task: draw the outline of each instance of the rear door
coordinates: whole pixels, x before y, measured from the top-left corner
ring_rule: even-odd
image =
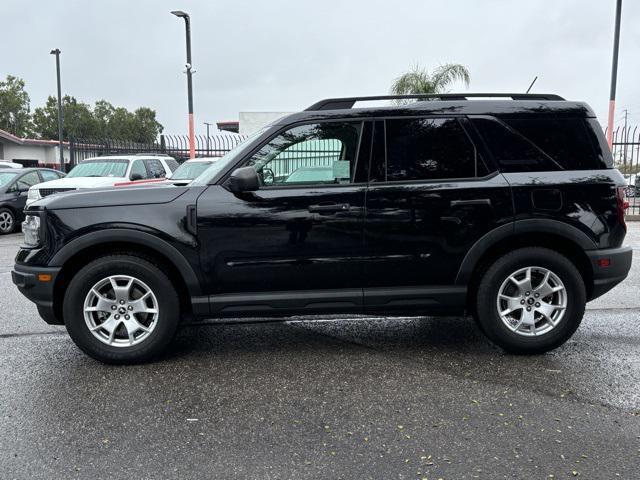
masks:
[[[466,253],[487,232],[514,219],[509,186],[486,157],[466,117],[439,117],[376,119],[369,189],[367,196],[364,241],[366,251],[370,258],[365,274],[365,306],[372,309],[395,310],[418,304],[437,309],[443,303],[464,304],[465,287],[453,287],[458,270]]]

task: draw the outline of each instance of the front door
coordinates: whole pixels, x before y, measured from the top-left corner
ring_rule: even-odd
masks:
[[[261,188],[255,192],[231,193],[224,184],[210,186],[197,200],[198,234],[202,247],[201,261],[207,285],[213,315],[250,314],[255,311],[281,313],[285,311],[300,312],[326,311],[332,309],[343,311],[360,311],[362,307],[363,258],[362,253],[364,209],[371,129],[370,122],[335,121],[331,122],[299,125],[276,134],[239,166],[254,166],[261,180]]]
[[[482,156],[474,141],[474,133],[464,117],[381,119],[375,122],[374,151],[372,158],[370,186],[367,196],[365,228],[365,248],[371,259],[367,266],[365,278],[365,305],[376,310],[396,310],[423,305],[426,310],[436,310],[464,304],[464,287],[454,287],[456,275],[465,255],[474,243],[487,232],[504,223],[511,222],[513,215],[509,185]]]

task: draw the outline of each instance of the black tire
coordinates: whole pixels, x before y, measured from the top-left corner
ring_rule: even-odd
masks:
[[[110,255],[96,259],[81,269],[72,279],[65,293],[63,307],[64,322],[68,332],[75,344],[88,355],[101,362],[113,364],[128,364],[145,362],[162,353],[172,341],[179,323],[180,314],[179,299],[175,288],[167,276],[156,266],[146,259],[131,255]],[[84,316],[84,303],[91,289],[101,280],[114,275],[126,275],[138,279],[151,289],[157,301],[158,315],[155,327],[144,340],[131,346],[115,346],[104,343],[91,333]]]
[[[476,307],[476,318],[486,336],[505,351],[516,354],[535,354],[547,352],[565,343],[579,327],[585,310],[586,298],[585,285],[577,268],[568,258],[557,252],[546,248],[536,247],[528,247],[516,250],[497,259],[484,273],[477,288]],[[557,325],[548,332],[535,336],[524,336],[513,331],[507,327],[500,317],[496,303],[501,285],[512,274],[519,269],[530,266],[542,267],[551,271],[564,283],[566,291],[566,307],[564,315]]]
[[[5,234],[10,234],[16,230],[16,217],[13,211],[8,208],[4,207],[0,209],[0,235]]]

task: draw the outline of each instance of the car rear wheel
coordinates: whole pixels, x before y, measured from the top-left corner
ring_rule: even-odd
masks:
[[[510,353],[531,354],[552,350],[567,341],[580,325],[584,312],[586,297],[585,287],[579,272],[570,260],[557,252],[545,248],[531,247],[516,250],[496,260],[483,275],[478,288],[476,309],[478,322],[485,333],[492,341]]]
[[[108,363],[136,363],[146,361],[163,352],[172,340],[179,322],[179,298],[170,280],[158,267],[141,257],[125,255],[113,255],[99,258],[81,269],[72,279],[66,292],[63,307],[64,322],[73,341],[86,353],[96,359]]]
[[[7,234],[12,233],[15,229],[16,218],[13,212],[7,208],[0,208],[0,234]]]

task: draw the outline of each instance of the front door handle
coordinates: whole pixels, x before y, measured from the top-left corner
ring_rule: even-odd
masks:
[[[328,203],[324,204],[310,205],[307,210],[311,213],[317,213],[322,214],[342,212],[346,212],[350,210],[350,205],[347,203],[343,203],[339,204],[335,203]]]

